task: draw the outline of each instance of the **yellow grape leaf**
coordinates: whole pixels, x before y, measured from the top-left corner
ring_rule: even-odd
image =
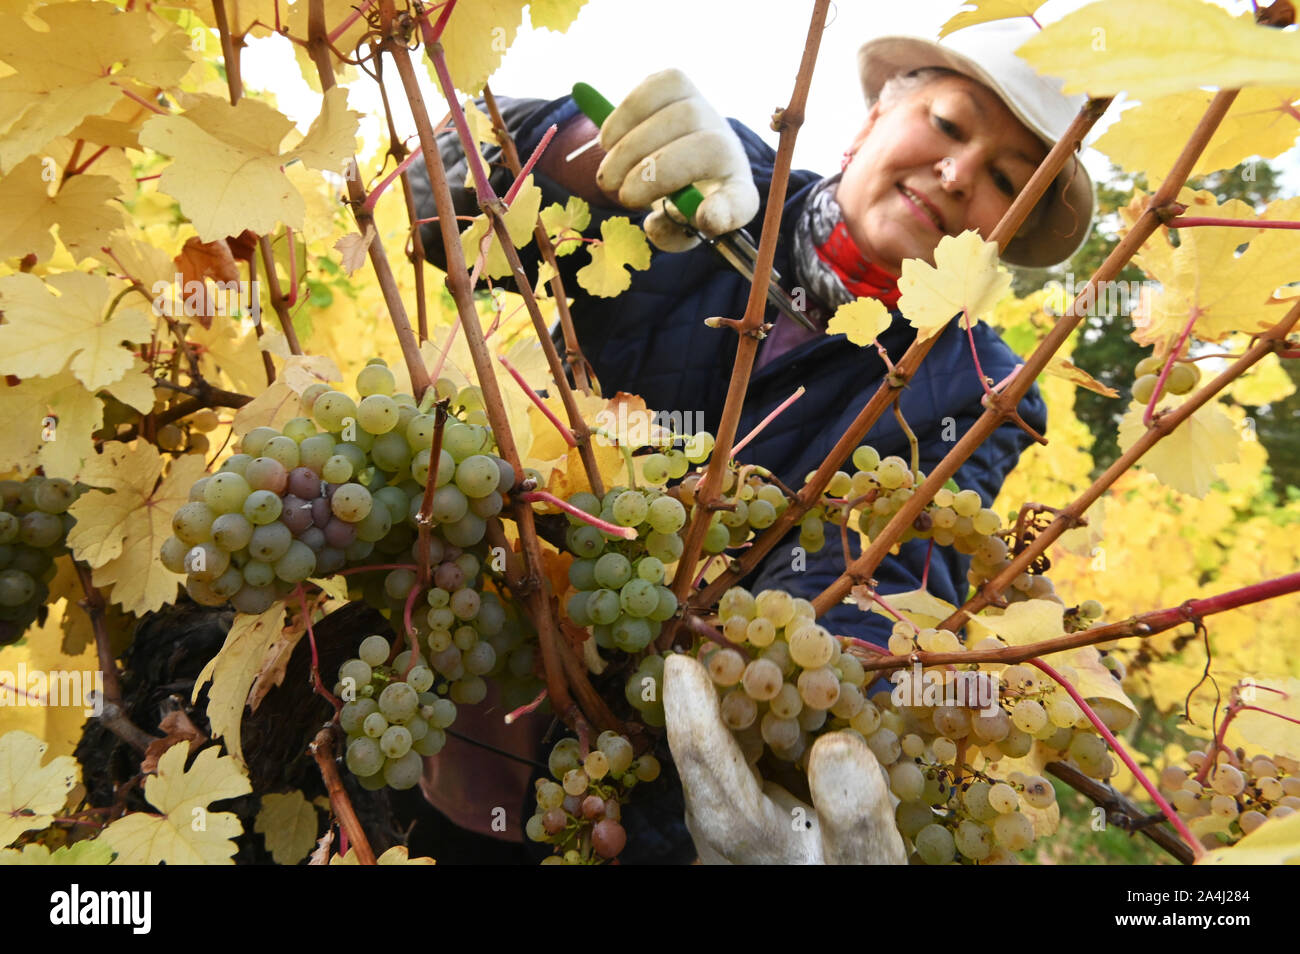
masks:
[[[287,0],[224,0],[227,16],[228,27],[233,37],[253,36],[257,37],[266,36],[289,22],[288,13],[291,8]],[[207,0],[165,0],[161,6],[190,10],[202,20],[215,28],[215,19],[212,6]],[[327,22],[332,29],[335,25],[335,19],[327,17]]]
[[[1229,725],[1225,740],[1230,747],[1243,746],[1249,754],[1282,755],[1300,759],[1300,725],[1287,719],[1300,720],[1300,679],[1283,677],[1256,677],[1248,680],[1240,691],[1246,703],[1269,711],[1278,715],[1252,710],[1244,710],[1237,714]]]
[[[436,864],[432,858],[411,858],[405,845],[395,845],[373,861],[379,864]],[[329,860],[329,864],[360,864],[356,857],[356,849],[349,848],[346,855],[334,855]]]
[[[544,28],[561,33],[567,31],[578,15],[587,0],[531,0],[529,7],[530,21],[534,28]]]
[[[190,769],[184,769],[192,743],[186,741],[172,746],[159,758],[157,773],[145,781],[145,797],[161,814],[138,812],[128,814],[109,825],[99,837],[119,853],[114,864],[232,864],[236,846],[233,839],[244,831],[237,815],[227,812],[211,812],[210,803],[251,793],[252,788],[246,775],[234,758],[220,756],[217,746],[210,746],[199,753]]]
[[[1158,98],[1128,109],[1092,145],[1128,172],[1147,172],[1149,181],[1158,183],[1177,157],[1190,132],[1202,118],[1215,93],[1196,89]],[[1300,102],[1300,87],[1252,87],[1241,90],[1189,174],[1195,176],[1233,167],[1248,157],[1274,158],[1294,146],[1299,131],[1294,105]]]
[[[233,430],[236,436],[241,436],[260,426],[280,428],[288,421],[302,415],[302,406],[299,394],[282,379],[277,379],[251,402],[238,410],[234,416]]]
[[[57,756],[43,766],[43,758],[49,747],[47,743],[26,731],[11,731],[0,737],[0,846],[8,846],[25,831],[47,827],[64,804],[68,794],[79,781],[80,774],[76,760],[68,755]]]
[[[1285,399],[1296,392],[1295,383],[1285,370],[1276,354],[1270,353],[1226,387],[1226,394],[1238,403],[1250,407],[1256,407]]]
[[[467,126],[475,144],[475,148],[482,154],[482,145],[486,143],[491,146],[496,146],[498,142],[494,131],[493,123],[489,115],[478,108],[473,99],[466,98],[462,104]],[[463,187],[468,189],[474,187],[474,171],[467,162]]]
[[[359,232],[350,232],[337,240],[332,248],[340,252],[341,260],[340,264],[345,274],[349,277],[364,264],[369,247],[375,236],[375,228],[370,224],[364,236]]]
[[[1046,373],[1059,377],[1075,385],[1109,398],[1119,397],[1119,392],[1099,382],[1085,371],[1075,365],[1067,359],[1057,357],[1050,361],[1045,369]]]
[[[283,371],[283,380],[295,393],[301,395],[312,384],[337,382],[342,379],[342,374],[333,360],[325,355],[291,355],[286,359]]]
[[[503,218],[508,234],[516,248],[526,245],[532,238],[540,207],[542,195],[541,190],[529,175],[509,206]],[[467,267],[472,268],[477,259],[480,241],[487,233],[490,227],[486,213],[475,218],[461,236],[462,247]],[[494,233],[488,248],[484,269],[491,278],[502,278],[511,275],[510,266],[497,238]]]
[[[262,805],[254,824],[254,831],[263,835],[267,847],[276,863],[282,865],[293,865],[307,856],[315,845],[319,823],[315,808],[304,797],[299,790],[283,794],[268,794],[261,797]]]
[[[0,329],[0,372],[25,377],[54,375],[67,367],[88,388],[94,390],[117,381],[132,367],[133,355],[121,342],[149,340],[152,329],[151,319],[126,299],[120,302],[110,318],[105,316],[111,286],[106,278],[74,271],[50,276],[48,283],[26,272],[0,278],[0,306],[6,318]]]
[[[1282,317],[1283,308],[1270,298],[1275,289],[1295,278],[1295,239],[1284,229],[1207,228],[1182,229],[1180,245],[1170,255],[1170,267],[1150,271],[1163,287],[1150,298],[1148,325],[1141,330],[1145,342],[1181,333],[1191,315],[1196,314],[1195,333],[1205,341],[1219,341],[1238,330],[1250,333],[1269,327]],[[1251,206],[1235,198],[1218,206],[1209,193],[1197,193],[1188,198],[1189,190],[1178,200],[1188,205],[1187,216],[1256,219]],[[1300,215],[1300,198],[1274,201],[1260,218],[1271,219],[1293,219]],[[1246,251],[1238,256],[1237,249],[1244,242],[1250,242]]]
[[[150,413],[155,402],[154,394],[155,380],[148,372],[148,366],[143,359],[136,357],[131,368],[122,378],[99,390],[109,394],[143,414]]]
[[[940,39],[959,29],[981,23],[997,20],[1033,16],[1046,0],[966,0],[961,11],[954,15],[942,26],[938,35]]]
[[[222,737],[231,756],[240,764],[244,764],[241,740],[241,724],[250,689],[260,670],[267,651],[279,638],[284,627],[285,604],[281,600],[259,615],[237,614],[220,651],[204,668],[195,682],[191,702],[197,701],[200,691],[208,682],[212,683],[208,696],[208,714],[213,735]]]
[[[827,326],[827,334],[845,334],[850,342],[861,347],[872,345],[880,334],[889,328],[893,316],[885,305],[876,298],[862,297],[838,307]]]
[[[57,224],[61,241],[70,251],[83,253],[77,258],[98,252],[99,246],[106,244],[110,233],[124,224],[121,206],[113,201],[118,197],[119,188],[112,178],[100,175],[79,175],[70,179],[53,196],[48,193],[49,182],[42,176],[42,161],[33,155],[19,164],[0,181],[0,258],[19,258],[31,253],[40,261],[48,260],[56,248],[50,229]]]
[[[268,234],[280,223],[302,230],[306,211],[304,198],[281,168],[297,158],[314,168],[336,171],[353,155],[359,113],[347,109],[347,91],[337,86],[325,94],[322,111],[299,144],[282,153],[281,144],[294,127],[293,122],[272,107],[258,100],[243,98],[235,108],[218,96],[204,96],[184,114],[154,117],[141,128],[140,144],[172,157],[174,161],[162,173],[158,187],[176,199],[204,242],[249,230]]]
[[[47,476],[76,480],[87,460],[95,456],[92,434],[102,425],[103,404],[67,371],[49,377],[29,378],[14,386],[0,385],[0,396],[6,411],[6,426],[0,429],[0,460],[26,473],[40,465]]]
[[[590,223],[590,210],[588,204],[582,199],[576,196],[570,196],[565,206],[553,203],[540,213],[542,222],[558,257],[570,254],[581,246],[581,234]]]
[[[590,294],[601,297],[614,297],[627,290],[631,283],[631,276],[624,266],[641,271],[649,267],[651,252],[644,231],[624,216],[604,220],[601,226],[601,243],[590,246],[591,262],[577,272],[577,281]]]
[[[993,308],[1010,289],[1012,276],[999,266],[997,245],[983,240],[972,229],[955,236],[944,236],[935,250],[935,267],[919,259],[904,259],[898,286],[901,292],[898,306],[909,323],[918,329],[917,341],[922,341],[940,332],[953,317],[964,310],[972,324]]]
[[[498,67],[505,52],[513,42],[522,23],[525,0],[477,0],[473,3],[458,3],[448,19],[441,37],[449,74],[455,88],[469,95],[477,95],[491,75]],[[430,58],[429,71],[436,88],[440,86]]]
[[[211,328],[206,329],[199,323],[191,324],[186,333],[187,340],[199,351],[201,369],[207,381],[214,382],[224,379],[234,391],[246,394],[258,393],[267,386],[266,370],[261,357],[255,330],[242,328],[236,321],[214,321]]]
[[[33,28],[30,22],[11,18],[0,32],[0,59],[14,71],[0,79],[0,170],[7,171],[57,137],[69,132],[87,117],[109,112],[122,96],[121,86],[133,77],[151,88],[172,86],[190,69],[192,58],[189,35],[173,27],[157,30],[161,22],[142,11],[122,13],[109,3],[68,3],[40,7],[39,19],[49,26],[48,32]]]
[[[20,849],[0,849],[0,865],[51,865],[62,866],[105,865],[110,864],[114,857],[114,852],[108,844],[98,839],[89,839],[58,847],[52,852],[43,844],[29,844]]]
[[[1236,425],[1211,402],[1202,407],[1148,450],[1138,462],[1138,466],[1152,473],[1162,484],[1198,498],[1204,498],[1217,476],[1217,466],[1238,460],[1241,437]],[[1144,406],[1133,402],[1119,423],[1118,441],[1121,452],[1125,452],[1147,432],[1143,422]],[[1160,409],[1172,406],[1168,401],[1161,401]]]
[[[1080,9],[1051,24],[1015,51],[1041,74],[1063,78],[1065,95],[1113,96],[1123,92],[1134,99],[1145,100],[1203,86],[1231,89],[1260,85],[1282,86],[1300,83],[1300,35],[1253,23],[1251,16],[1235,17],[1219,6],[1199,0],[1103,0]]]
[[[169,473],[160,480],[163,459],[152,445],[138,440],[129,446],[115,443],[87,463],[81,479],[90,486],[107,488],[111,493],[92,489],[81,496],[68,510],[78,522],[68,534],[68,544],[76,557],[94,567],[93,582],[98,588],[116,584],[110,598],[125,610],[138,614],[156,610],[174,599],[180,576],[165,568],[157,556],[159,548],[171,532],[171,517],[188,499],[189,488],[205,471],[203,455],[187,455],[173,461]]]
[[[884,599],[896,610],[920,628],[933,627],[956,611],[956,607],[924,590],[915,590],[885,595]],[[877,613],[892,621],[896,617],[877,602],[866,595],[865,588],[853,587],[852,596],[845,598],[844,602],[855,603],[863,610]]]
[[[1210,851],[1195,863],[1201,865],[1300,865],[1300,813],[1294,813],[1285,817],[1269,819],[1234,845]]]
[[[1052,600],[1033,599],[1011,603],[1002,615],[981,614],[967,622],[968,642],[972,645],[993,634],[1009,645],[1025,646],[1064,634],[1064,606]],[[1110,673],[1102,664],[1097,650],[1090,645],[1045,655],[1041,658],[1059,672],[1064,665],[1076,670],[1071,683],[1085,700],[1110,699],[1119,703],[1136,715],[1136,708]]]

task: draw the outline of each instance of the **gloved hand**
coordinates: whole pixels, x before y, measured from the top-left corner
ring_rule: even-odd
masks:
[[[759,196],[744,149],[728,123],[715,111],[681,70],[671,69],[648,76],[614,110],[601,126],[600,143],[606,154],[597,171],[597,184],[629,208],[654,208],[642,224],[650,240],[663,251],[685,251],[700,242],[696,236],[678,224],[684,219],[664,197],[693,182],[705,197],[694,217],[694,225],[710,238],[745,226],[758,213]]]
[[[664,661],[664,701],[668,741],[684,788],[687,824],[703,863],[775,864],[906,864],[905,849],[893,817],[893,804],[883,771],[869,747],[847,733],[827,733],[813,744],[808,765],[808,782],[814,806],[807,806],[778,785],[760,783],[746,761],[737,742],[721,720],[717,693],[704,667],[692,657],[675,653]]]

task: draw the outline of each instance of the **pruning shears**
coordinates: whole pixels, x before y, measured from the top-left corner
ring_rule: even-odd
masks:
[[[746,279],[753,282],[758,250],[751,235],[743,228],[715,237],[706,236],[693,225],[692,220],[704,197],[695,186],[689,185],[676,191],[668,197],[687,221],[686,227],[702,241],[714,249]],[[615,107],[590,85],[580,82],[573,85],[572,95],[578,106],[599,128]],[[767,292],[768,299],[785,315],[810,331],[820,331],[805,314],[795,307],[791,298],[780,285],[781,274],[772,266]]]

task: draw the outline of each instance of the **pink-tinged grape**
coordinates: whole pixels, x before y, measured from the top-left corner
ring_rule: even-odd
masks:
[[[313,417],[317,424],[327,431],[338,432],[342,430],[349,419],[356,420],[357,406],[350,396],[342,392],[331,390],[317,397],[312,409]]]
[[[320,496],[321,484],[321,476],[306,467],[295,467],[288,474],[287,485],[288,493],[301,498],[310,500]]]
[[[384,364],[374,363],[364,366],[356,378],[356,388],[358,393],[364,397],[376,394],[392,396],[395,390],[396,382],[393,374]]]
[[[395,428],[399,419],[398,407],[391,397],[381,394],[373,394],[363,398],[357,407],[356,416],[358,424],[367,432],[377,435],[387,434]]]
[[[323,382],[318,381],[311,384],[305,389],[300,396],[301,407],[310,414],[317,398],[331,390],[330,386]]]
[[[280,520],[295,534],[300,533],[313,524],[311,502],[293,495],[289,495],[280,499],[282,506]]]
[[[230,472],[221,472],[214,475],[204,488],[204,501],[214,514],[238,512],[250,491],[250,487],[245,478],[238,474]]]
[[[355,541],[357,537],[357,525],[332,517],[323,530],[324,540],[328,546],[339,549],[345,548]]]
[[[456,469],[454,479],[457,487],[468,497],[480,498],[495,492],[500,481],[500,471],[493,458],[482,454],[474,454],[462,459]]]
[[[448,593],[448,601],[450,592],[461,588],[465,581],[465,575],[462,569],[455,562],[446,562],[436,565],[433,574],[433,580],[436,586]],[[435,598],[431,594],[430,598],[430,605],[436,605],[431,601]],[[446,603],[440,603],[439,605],[446,605]]]
[[[243,475],[251,490],[267,490],[280,495],[285,491],[288,473],[279,461],[264,457],[258,457],[249,462]]]
[[[316,572],[316,555],[312,548],[300,540],[295,540],[289,546],[284,554],[276,560],[274,565],[277,577],[288,583],[296,583],[306,579]]]
[[[595,824],[592,830],[591,841],[593,850],[603,858],[610,859],[618,855],[626,845],[627,839],[626,832],[619,822],[612,819],[603,819]]]
[[[283,508],[283,501],[279,496],[268,490],[259,490],[251,492],[243,502],[243,516],[251,525],[262,526],[274,522],[280,518]]]
[[[300,449],[298,443],[287,437],[280,435],[270,439],[263,448],[262,455],[277,461],[289,471],[300,465]]]
[[[273,563],[285,554],[294,540],[289,528],[282,523],[277,522],[262,526],[256,526],[248,544],[249,555],[265,563]]]
[[[217,514],[204,503],[198,502],[189,502],[177,509],[172,520],[172,529],[175,536],[188,546],[208,541],[211,537],[211,528]]]
[[[467,621],[476,618],[481,605],[480,595],[475,590],[468,588],[461,588],[450,595],[449,607],[458,619]]]
[[[373,502],[370,492],[358,483],[346,483],[336,489],[330,501],[331,510],[336,517],[354,523],[363,520],[372,510]]]
[[[713,653],[710,657],[706,667],[712,681],[718,685],[728,687],[736,685],[740,680],[746,667],[746,658],[734,649],[724,649]]]
[[[253,429],[243,437],[240,443],[241,452],[255,458],[261,456],[267,442],[274,437],[280,436],[280,432],[267,426],[260,426]]]

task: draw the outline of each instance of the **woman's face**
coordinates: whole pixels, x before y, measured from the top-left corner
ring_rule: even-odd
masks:
[[[851,237],[869,260],[897,276],[904,258],[919,258],[933,265],[933,252],[942,237],[973,229],[986,239],[1048,152],[1040,139],[1016,119],[997,96],[981,84],[961,75],[939,77],[883,110],[877,101],[852,146],[854,153],[835,193]]]

